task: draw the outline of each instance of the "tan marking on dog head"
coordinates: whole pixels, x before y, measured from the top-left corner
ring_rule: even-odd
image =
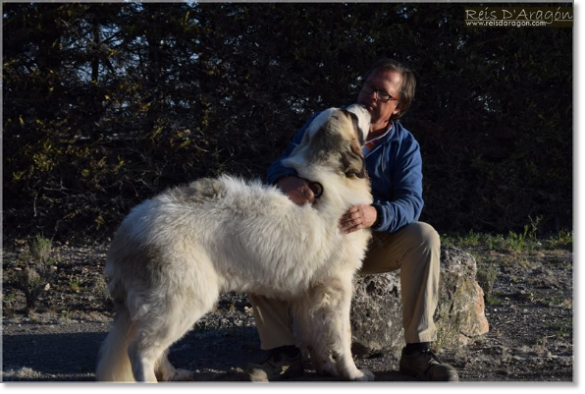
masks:
[[[297,149],[307,149],[306,157],[309,162],[318,162],[319,164],[328,166],[342,173],[347,177],[365,178],[365,165],[362,154],[360,141],[361,133],[354,119],[354,115],[344,110],[333,109],[326,111],[315,120],[317,124],[310,128],[301,143]]]

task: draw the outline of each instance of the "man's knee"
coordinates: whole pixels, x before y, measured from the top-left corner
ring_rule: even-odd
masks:
[[[402,265],[403,279],[403,289],[406,283],[411,283],[415,289],[427,284],[431,285],[434,290],[427,293],[430,297],[436,297],[439,275],[440,277],[440,250],[441,246],[439,233],[430,225],[423,222],[415,222],[408,226],[409,243],[412,247],[405,255],[405,260]]]
[[[440,249],[441,242],[440,240],[440,236],[436,230],[430,225],[426,223],[422,222],[413,222],[404,228],[408,235],[414,242],[422,247],[430,249]]]

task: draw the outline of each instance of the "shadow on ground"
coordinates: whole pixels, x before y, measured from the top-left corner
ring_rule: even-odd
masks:
[[[45,334],[29,333],[3,336],[3,381],[93,381],[99,346],[108,333],[100,332],[50,333]],[[248,381],[248,376],[244,371],[249,363],[261,363],[267,355],[260,348],[260,344],[254,327],[237,328],[202,331],[192,331],[173,346],[169,354],[170,362],[177,367],[194,371],[195,381]],[[408,381],[413,379],[393,371],[376,372],[376,379],[386,381]],[[317,375],[308,364],[304,375],[291,381],[333,381],[336,379]],[[364,368],[364,360],[357,360],[359,366]]]

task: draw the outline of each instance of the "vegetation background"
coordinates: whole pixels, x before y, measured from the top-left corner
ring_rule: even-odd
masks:
[[[293,134],[317,110],[351,103],[357,96],[362,75],[377,58],[394,57],[415,71],[418,88],[413,106],[402,122],[419,140],[423,153],[425,207],[421,219],[433,224],[440,232],[516,232],[538,222],[538,232],[572,231],[572,45],[572,28],[471,28],[464,24],[464,4],[264,4],[192,3],[142,4],[3,3],[3,236],[5,241],[41,233],[54,240],[107,240],[132,206],[169,186],[228,172],[250,178],[263,177],[270,163],[282,153]]]

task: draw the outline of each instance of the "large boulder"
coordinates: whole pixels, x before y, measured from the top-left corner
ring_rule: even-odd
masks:
[[[438,333],[436,345],[441,346],[466,345],[471,338],[487,333],[490,328],[484,313],[483,291],[476,281],[477,266],[474,257],[462,250],[444,246],[441,251],[441,271],[439,303],[435,316]],[[356,280],[351,316],[352,323],[353,349],[357,356],[364,356],[379,352],[398,352],[404,345],[404,335],[402,325],[402,310],[400,276],[400,271],[374,275],[358,276]]]

